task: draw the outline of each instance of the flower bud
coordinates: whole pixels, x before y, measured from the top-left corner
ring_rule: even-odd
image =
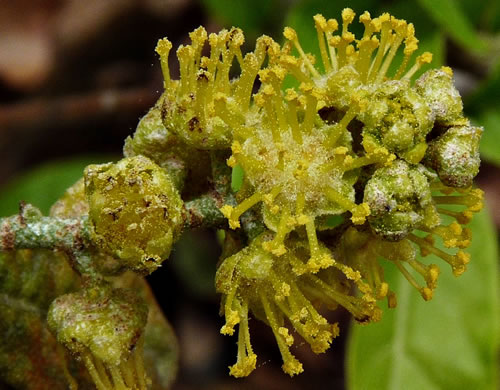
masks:
[[[161,108],[165,98],[165,94],[159,98],[156,104],[140,121],[133,136],[126,139],[123,151],[125,157],[130,157],[141,155],[148,157],[162,168],[166,169],[178,189],[193,182],[197,183],[204,180],[209,173],[210,163],[208,152],[194,148],[185,143],[182,139],[166,129],[162,122],[161,113]]]
[[[85,171],[85,189],[90,208],[89,216],[93,226],[93,239],[103,250],[121,259],[127,268],[143,273],[151,273],[169,256],[172,245],[180,234],[183,224],[182,211],[183,203],[167,173],[146,157],[138,156],[123,159],[116,163],[88,166]]]
[[[422,167],[413,167],[402,160],[397,160],[391,166],[378,169],[368,181],[364,191],[364,201],[370,206],[371,214],[368,218],[371,228],[378,234],[389,240],[397,241],[403,238],[420,224],[424,223],[427,227],[432,227],[439,223],[439,218],[435,210],[427,178]]]
[[[368,106],[357,116],[365,125],[363,132],[363,144],[370,142],[377,142],[410,163],[418,163],[424,155],[425,150],[426,136],[432,127],[432,111],[426,104],[424,99],[411,88],[408,81],[394,80],[377,86],[367,96]]]
[[[126,356],[133,347],[142,333],[146,324],[148,311],[147,306],[129,290],[96,287],[86,290],[61,296],[55,299],[48,310],[48,325],[59,341],[73,353],[77,355],[89,351],[94,356],[104,362],[118,365],[122,358]]]
[[[419,95],[423,97],[427,104],[431,109],[436,122],[440,124],[450,123],[462,117],[463,104],[459,93],[453,83],[453,77],[451,69],[443,66],[441,69],[433,69],[426,72],[415,82],[415,89]]]
[[[423,162],[425,165],[434,169],[443,183],[448,186],[461,188],[468,187],[472,184],[472,180],[478,173],[480,164],[479,145],[481,136],[483,129],[479,127],[469,126],[459,126],[449,128],[446,132],[431,142],[430,143]]]
[[[143,339],[142,335],[146,325],[148,314],[148,309],[145,303],[129,290],[123,289],[112,289],[108,286],[100,286],[78,292],[61,296],[55,299],[48,311],[47,320],[49,328],[56,337],[58,341],[77,357],[81,358],[98,389],[106,388],[105,384],[113,382],[116,388],[124,388],[124,383],[133,388],[145,388],[136,385],[146,382],[144,367],[142,361],[142,347]]]

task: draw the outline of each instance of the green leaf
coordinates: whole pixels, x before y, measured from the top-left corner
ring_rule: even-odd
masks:
[[[494,106],[498,106],[500,103],[500,62],[498,62],[486,79],[480,85],[465,101],[465,107],[468,112],[477,113],[487,108]]]
[[[70,186],[83,176],[83,169],[88,165],[92,163],[100,163],[110,161],[115,158],[108,156],[82,156],[74,159],[50,162],[35,168],[27,172],[15,179],[0,190],[0,216],[4,216],[13,215],[19,211],[19,201],[25,201],[32,204],[37,207],[45,214],[47,214],[51,206],[65,191]]]
[[[449,36],[459,44],[472,51],[482,51],[486,49],[486,46],[483,40],[479,37],[470,21],[464,13],[459,4],[454,0],[418,0],[418,3],[428,12],[429,16],[449,34]]]
[[[497,389],[498,353],[498,314],[499,305],[498,296],[497,239],[488,211],[484,210],[473,218],[471,225],[474,237],[470,248],[471,260],[467,271],[459,278],[453,277],[450,268],[443,266],[438,286],[431,302],[424,302],[418,293],[394,267],[387,267],[386,274],[388,281],[398,294],[398,307],[391,310],[384,310],[384,315],[380,323],[364,326],[356,325],[352,327],[348,347],[347,364],[348,390],[373,389],[381,390],[444,389]]]
[[[202,3],[210,15],[217,21],[227,27],[235,26],[244,30],[246,36],[250,36],[251,40],[259,33],[267,29],[268,26],[280,26],[282,23],[281,15],[284,13],[280,6],[279,2],[264,0],[245,1],[241,0],[203,0]]]
[[[496,110],[488,110],[483,112],[476,122],[485,128],[481,139],[480,150],[482,158],[489,162],[500,166],[500,113]]]
[[[500,2],[497,0],[482,0],[479,4],[477,0],[457,0],[460,6],[468,17],[469,20],[476,26],[480,27],[480,30],[484,32],[487,31],[493,32],[499,27],[500,17]]]

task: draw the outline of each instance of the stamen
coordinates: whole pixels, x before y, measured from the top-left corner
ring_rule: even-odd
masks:
[[[172,43],[166,38],[163,38],[158,41],[155,51],[157,52],[160,57],[161,68],[164,80],[164,89],[166,90],[170,88],[170,74],[168,61],[169,53],[172,47]]]
[[[454,256],[447,253],[435,247],[427,241],[413,234],[409,234],[408,238],[419,246],[423,257],[430,253],[434,254],[441,258],[445,261],[450,265],[455,276],[461,275],[466,269],[466,265],[470,260],[470,255],[460,250]]]
[[[338,64],[340,68],[344,66],[348,63],[348,59],[353,53],[353,48],[349,50],[349,44],[353,42],[355,38],[354,34],[348,31],[348,27],[352,22],[354,20],[355,14],[353,10],[349,8],[345,8],[342,12],[342,30],[341,39],[337,46],[338,50]]]
[[[474,189],[469,191],[466,195],[460,196],[433,196],[433,199],[436,204],[445,204],[462,205],[467,206],[469,211],[473,212],[477,212],[481,210],[483,206],[483,197],[484,193],[479,189]]]
[[[237,361],[234,365],[230,367],[230,375],[238,378],[247,376],[255,369],[256,365],[257,356],[253,351],[250,341],[250,337],[248,323],[248,305],[245,300],[240,307],[239,310],[241,321],[239,325],[238,336],[238,346]]]
[[[114,389],[119,390],[127,390],[119,369],[119,367],[115,366],[111,366],[110,365],[109,370],[113,379],[114,387]]]
[[[399,79],[405,70],[413,53],[418,49],[418,40],[415,36],[415,31],[414,26],[411,22],[410,24],[408,24],[407,36],[405,40],[405,47],[403,52],[404,54],[404,58],[398,70],[393,78],[397,80]]]
[[[231,287],[230,291],[226,297],[226,301],[224,307],[224,312],[226,321],[225,325],[221,328],[220,333],[226,335],[233,335],[234,331],[234,326],[240,322],[240,317],[237,311],[233,310],[233,305],[235,301],[235,297],[238,285],[239,284],[235,283]]]
[[[273,240],[271,241],[264,242],[262,246],[267,251],[271,252],[276,256],[280,256],[286,253],[286,249],[284,245],[284,242],[286,235],[290,230],[289,224],[290,218],[290,211],[285,207],[281,215],[280,220],[276,234]]]
[[[337,143],[338,139],[345,133],[349,124],[362,109],[364,107],[365,103],[361,101],[356,97],[353,97],[349,108],[342,118],[338,123],[333,126],[331,126],[328,140],[325,145],[330,148],[334,147]]]
[[[97,371],[101,379],[105,386],[108,386],[108,388],[112,389],[113,387],[108,376],[108,374],[101,360],[97,359],[92,359],[96,368]]]
[[[292,131],[292,135],[295,141],[300,145],[303,143],[302,136],[297,117],[298,95],[293,89],[287,89],[285,98],[288,102],[287,118]]]
[[[307,217],[307,222],[305,223],[310,252],[310,258],[306,265],[308,271],[314,273],[318,272],[321,269],[325,269],[333,265],[334,261],[331,255],[327,252],[321,249],[318,242],[314,220],[312,217]]]
[[[457,212],[455,211],[442,208],[437,208],[437,211],[441,214],[450,216],[456,219],[459,224],[465,225],[470,223],[472,219],[473,215],[472,211],[466,210],[462,212]]]
[[[135,381],[134,375],[135,371],[135,369],[132,365],[133,370],[131,370],[131,366],[130,361],[134,359],[130,357],[129,358],[129,359],[122,361],[119,366],[121,375],[124,379],[126,386],[131,389],[137,388]]]
[[[423,276],[426,282],[428,287],[433,290],[437,287],[437,282],[440,272],[440,270],[438,266],[434,264],[426,265],[415,259],[411,258],[406,260],[410,266]]]
[[[329,19],[327,23],[327,29],[325,32],[326,39],[328,44],[331,63],[332,67],[335,72],[339,69],[337,56],[335,47],[336,47],[340,40],[340,37],[333,37],[332,32],[337,31],[338,27],[338,22],[334,19]]]
[[[314,124],[314,119],[317,114],[317,94],[312,84],[304,84],[304,83],[300,85],[300,90],[305,94],[306,98],[306,110],[304,119],[301,125],[301,130],[303,134],[310,134]]]
[[[101,377],[97,371],[91,357],[90,353],[86,352],[82,353],[82,359],[92,379],[98,390],[110,390],[112,389],[110,385],[108,386],[105,385],[102,380]]]
[[[318,14],[313,17],[315,22],[315,26],[317,31],[317,36],[320,49],[320,52],[324,67],[325,72],[329,72],[331,70],[331,66],[326,47],[325,40],[325,36],[324,34],[327,29],[327,23],[325,18],[322,15]]]
[[[426,52],[423,53],[423,54],[418,57],[415,63],[411,69],[401,78],[404,80],[409,80],[424,64],[428,64],[433,61],[432,60],[432,53]]]
[[[318,71],[314,67],[310,61],[308,57],[304,52],[299,42],[297,34],[295,30],[289,27],[285,27],[283,34],[285,38],[291,41],[294,45],[299,53],[307,68],[310,72],[313,77],[319,77],[320,75]]]
[[[186,46],[180,45],[177,51],[177,55],[180,67],[180,92],[181,96],[189,93],[189,91],[193,91],[194,84],[193,75],[191,71],[190,73],[191,64],[194,52],[192,46]]]
[[[306,198],[304,193],[302,192],[301,192],[297,194],[296,209],[296,214],[298,215],[302,215],[305,206]]]
[[[284,338],[280,333],[278,324],[273,312],[267,299],[263,293],[259,292],[261,302],[264,309],[265,314],[269,324],[273,332],[279,348],[284,363],[282,367],[283,371],[292,376],[303,372],[303,368],[301,363],[292,355],[286,342]]]
[[[228,125],[232,127],[239,136],[245,133],[245,130],[243,126],[243,118],[239,115],[230,111],[227,107],[227,95],[223,93],[219,92],[213,96],[214,102],[214,106],[218,116]]]
[[[135,371],[137,379],[139,383],[139,390],[147,390],[146,380],[146,376],[143,359],[144,353],[144,336],[141,336],[138,341],[135,348],[133,355],[135,366]]]
[[[325,194],[329,200],[337,204],[346,210],[349,210],[352,214],[351,219],[354,224],[363,224],[370,213],[369,206],[365,203],[358,205],[353,202],[334,189],[330,187],[325,189]]]
[[[207,93],[209,86],[211,75],[205,71],[201,70],[197,73],[196,82],[196,90],[194,110],[196,114],[196,117],[199,121],[202,128],[206,128],[207,125],[206,120],[205,107],[206,109],[206,101]]]
[[[402,20],[395,20],[394,22],[396,25],[395,29],[396,35],[394,40],[395,41],[391,43],[390,50],[382,65],[381,69],[380,69],[376,78],[376,82],[378,83],[382,81],[386,74],[392,61],[393,60],[398,49],[407,33],[407,25],[406,21]]]
[[[294,57],[289,55],[285,55],[280,57],[280,64],[288,70],[299,82],[304,83],[308,83],[311,81],[310,77],[303,72],[300,67],[298,60]]]
[[[369,82],[373,82],[378,72],[381,63],[384,56],[387,45],[390,38],[391,22],[390,24],[391,16],[387,13],[383,13],[378,19],[381,24],[381,38],[380,45],[377,52],[376,56],[372,62],[367,80],[369,80]]]
[[[240,78],[236,82],[236,86],[234,96],[235,99],[238,103],[244,113],[247,112],[250,105],[250,101],[255,79],[258,73],[258,71],[262,63],[254,53],[248,53],[245,57],[241,66],[242,72]]]
[[[354,318],[361,322],[366,322],[372,320],[376,321],[380,315],[378,308],[371,303],[359,298],[341,293],[337,291],[318,277],[311,274],[307,274],[307,278],[309,278],[312,283],[311,288],[315,289],[320,288],[323,294],[328,296],[347,310],[354,316]]]
[[[374,289],[377,295],[376,298],[378,299],[382,299],[386,297],[388,292],[389,287],[387,282],[382,282],[383,278],[383,271],[378,263],[376,258],[369,261],[370,267],[370,275],[372,275],[374,285]]]
[[[449,225],[445,226],[438,226],[432,229],[424,229],[426,228],[419,229],[429,233],[435,234],[443,239],[444,245],[448,248],[467,248],[470,244],[472,236],[470,229],[466,228],[462,228],[457,222],[453,222]]]
[[[359,51],[359,55],[358,59],[356,63],[356,68],[360,75],[360,77],[363,82],[367,81],[369,71],[371,62],[372,54],[379,45],[379,41],[377,37],[373,36],[371,38],[367,36],[362,38],[357,44]]]
[[[72,390],[78,390],[78,384],[75,379],[71,374],[68,369],[67,362],[67,358],[66,360],[65,356],[62,362],[62,367],[64,376],[68,383],[69,389]],[[63,355],[65,355],[65,352],[61,344],[58,344],[57,349],[58,347],[58,352]]]
[[[413,277],[406,269],[401,263],[399,260],[394,261],[394,262],[400,271],[403,275],[414,288],[418,290],[424,299],[424,300],[428,301],[428,300],[432,299],[432,290],[429,288],[420,286]]]

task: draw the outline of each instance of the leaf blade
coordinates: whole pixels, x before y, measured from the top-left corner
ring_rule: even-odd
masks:
[[[20,201],[22,200],[32,204],[37,207],[45,214],[47,214],[51,206],[65,191],[69,187],[83,176],[83,169],[89,164],[109,161],[116,158],[109,156],[81,156],[75,158],[66,160],[49,162],[24,173],[5,186],[0,193],[0,216],[5,216],[15,214],[18,210]]]
[[[458,280],[453,277],[449,269],[443,269],[434,299],[425,303],[419,295],[393,267],[388,267],[386,277],[398,294],[398,307],[393,310],[386,310],[381,322],[364,327],[356,326],[352,328],[348,344],[347,367],[348,388],[354,390],[370,388],[385,389],[441,389],[445,388],[462,389],[494,389],[497,382],[498,312],[497,248],[494,229],[488,214],[483,210],[472,222],[471,227],[475,236],[470,249],[472,261],[467,272]]]
[[[481,138],[480,149],[481,155],[483,159],[500,167],[500,113],[493,109],[494,110],[487,110],[481,114],[477,121],[480,125],[484,127],[484,131]]]
[[[471,23],[455,0],[442,0],[438,1],[430,0],[418,0],[419,5],[426,10],[430,17],[448,33],[453,40],[468,49],[477,52],[485,51],[486,46],[483,40],[479,38]]]

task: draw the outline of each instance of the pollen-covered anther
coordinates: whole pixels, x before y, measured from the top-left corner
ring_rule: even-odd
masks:
[[[430,254],[433,254],[439,257],[448,263],[452,268],[453,274],[457,276],[461,275],[466,270],[466,266],[470,260],[470,254],[460,250],[454,255],[452,255],[436,247],[429,241],[413,234],[409,234],[408,238],[420,247],[421,254],[425,257]]]
[[[354,209],[351,210],[352,215],[351,218],[352,222],[357,225],[363,224],[366,220],[366,219],[370,214],[370,209],[367,203],[361,203],[363,204],[356,205]]]
[[[221,328],[220,333],[224,335],[233,335],[234,333],[234,326],[238,324],[240,322],[240,318],[237,312],[231,309],[227,312],[226,313],[226,324]]]
[[[223,215],[227,218],[230,225],[231,229],[236,229],[240,227],[240,223],[238,218],[233,218],[234,207],[230,205],[224,205],[220,210]]]
[[[236,158],[232,155],[226,160],[227,165],[232,168],[234,168],[237,164]]]
[[[422,66],[428,64],[432,62],[433,57],[432,53],[428,52],[424,52],[424,53],[417,57],[415,64],[408,71],[402,78],[403,79],[409,80]]]
[[[278,332],[284,339],[287,346],[292,346],[294,342],[294,340],[293,336],[289,334],[289,332],[288,328],[284,327],[280,327],[278,330]]]
[[[429,231],[430,232],[440,237],[443,241],[445,247],[450,248],[466,248],[470,245],[472,236],[470,229],[464,228],[457,222],[453,222],[449,225],[445,226],[439,226]]]
[[[276,292],[275,299],[278,301],[283,301],[285,298],[290,296],[290,293],[291,289],[290,284],[286,283],[287,282],[282,282],[279,288]]]
[[[164,38],[159,40],[155,49],[155,50],[160,57],[160,61],[163,75],[164,79],[164,88],[166,89],[170,87],[170,72],[168,62],[169,53],[172,48],[172,43],[166,38]]]

